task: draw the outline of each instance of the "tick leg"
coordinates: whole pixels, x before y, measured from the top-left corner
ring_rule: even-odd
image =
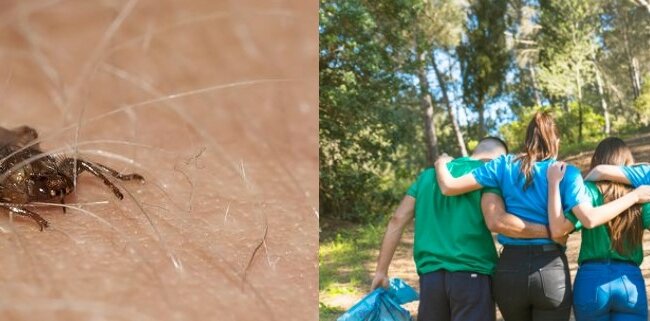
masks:
[[[4,207],[8,209],[13,213],[31,218],[32,219],[39,225],[41,232],[45,228],[49,226],[49,223],[38,214],[24,208],[13,206],[1,205]]]
[[[105,171],[111,174],[112,176],[121,180],[135,180],[144,181],[144,177],[139,174],[135,173],[127,174],[122,174],[115,170],[104,165],[96,163],[91,164],[91,165],[96,167],[101,170]]]
[[[119,190],[103,173],[106,172],[118,179],[123,180],[138,180],[144,183],[144,177],[136,173],[126,174],[122,174],[115,170],[104,165],[94,163],[80,159],[76,159],[76,171],[78,175],[83,171],[87,171],[99,178],[103,180],[104,184],[111,188],[116,197],[121,200],[123,199],[123,194]],[[64,162],[65,162],[63,167],[68,168],[71,173],[75,170],[73,170],[75,159],[71,158],[67,158]]]
[[[62,191],[61,194],[60,200],[60,204],[64,205],[65,203],[65,191]],[[66,207],[64,206],[62,206],[62,210],[65,215],[66,212]]]
[[[101,169],[90,162],[81,159],[77,159],[77,174],[82,173],[80,172],[86,171],[101,179],[104,183],[104,184],[110,188],[118,199],[122,200],[124,197],[123,195],[115,185],[103,174]],[[70,163],[74,162],[74,159],[70,158],[65,160]]]

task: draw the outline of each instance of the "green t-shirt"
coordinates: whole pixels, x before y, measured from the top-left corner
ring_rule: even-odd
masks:
[[[609,230],[606,224],[601,225],[591,229],[583,228],[580,222],[572,211],[569,211],[564,214],[575,225],[577,230],[581,229],[582,237],[581,246],[578,261],[580,264],[587,260],[610,259],[631,261],[640,266],[643,259],[643,249],[641,245],[626,255],[619,254],[612,246]],[[587,189],[592,198],[592,207],[602,206],[604,202],[602,194],[595,184],[591,182],[585,182]],[[642,205],[642,220],[644,229],[650,228],[650,202]]]
[[[487,229],[481,210],[481,196],[487,189],[476,191],[462,195],[450,197],[444,196],[441,192],[437,182],[434,168],[430,168],[423,171],[408,190],[407,194],[416,199],[415,210],[414,258],[418,274],[422,274],[438,270],[475,272],[482,274],[492,274],[496,266],[497,254],[491,232]],[[470,172],[475,168],[484,165],[481,161],[465,157],[453,160],[447,165],[454,178]],[[498,189],[490,189],[490,192],[501,194]]]

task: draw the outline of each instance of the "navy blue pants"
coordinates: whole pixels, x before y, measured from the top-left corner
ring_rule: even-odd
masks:
[[[470,272],[450,272],[441,270],[420,275],[420,300],[418,314],[418,321],[494,321],[496,317],[495,305],[491,291],[491,276]]]
[[[613,261],[605,261],[603,262],[585,263],[580,266],[576,276],[574,288],[574,310],[577,321],[584,321],[588,320],[599,321],[603,320],[612,321],[648,321],[648,306],[644,279],[640,269],[636,265],[632,264]]]

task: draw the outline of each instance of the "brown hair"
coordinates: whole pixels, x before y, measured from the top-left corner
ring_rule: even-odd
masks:
[[[557,157],[559,146],[559,134],[553,117],[548,111],[536,112],[533,118],[527,127],[526,136],[523,148],[524,152],[515,159],[521,161],[521,171],[524,175],[526,179],[524,189],[528,187],[532,184],[532,168],[535,162],[552,158]]]
[[[642,238],[643,230],[640,205],[634,205],[621,214],[610,220],[607,224],[612,242],[612,247],[618,252],[626,255],[629,251],[642,243]],[[591,169],[600,164],[619,165],[624,165],[628,166],[634,164],[634,159],[630,149],[623,140],[615,137],[609,137],[600,142],[595,151],[591,161]],[[623,184],[605,181],[595,183],[602,194],[605,203],[615,200],[623,196],[632,190],[632,188]]]

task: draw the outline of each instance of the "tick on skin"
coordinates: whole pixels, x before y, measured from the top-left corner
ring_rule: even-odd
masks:
[[[110,188],[118,199],[123,200],[123,193],[104,175],[108,174],[120,180],[136,180],[144,182],[144,177],[136,173],[128,174],[123,174],[104,165],[77,158],[68,157],[63,155],[46,155],[40,148],[38,144],[31,144],[38,136],[37,130],[27,126],[23,126],[13,129],[0,128],[0,175],[6,178],[0,181],[0,207],[6,208],[13,213],[31,218],[39,225],[41,231],[50,224],[38,214],[25,208],[24,204],[28,204],[32,202],[48,202],[55,200],[64,205],[64,198],[74,190],[74,176],[86,171],[102,180],[105,185]]]

